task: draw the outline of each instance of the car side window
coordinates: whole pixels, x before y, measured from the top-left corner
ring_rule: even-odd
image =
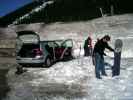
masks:
[[[73,47],[73,43],[71,39],[69,40],[65,40],[62,44],[61,46],[66,47]]]
[[[57,47],[60,46],[55,42],[48,42],[48,46],[50,47],[54,47],[52,48]]]

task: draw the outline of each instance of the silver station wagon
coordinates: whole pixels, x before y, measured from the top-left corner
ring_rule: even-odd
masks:
[[[44,41],[40,41],[40,39],[39,35],[32,31],[19,31],[18,33],[17,31],[16,48],[16,60],[19,65],[24,66],[41,66],[48,67],[52,65],[54,63],[58,61],[67,60],[73,59],[72,53],[73,49],[73,43],[71,39],[63,40],[56,40]]]

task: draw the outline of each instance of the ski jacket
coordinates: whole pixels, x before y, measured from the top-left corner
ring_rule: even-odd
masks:
[[[92,40],[89,36],[85,41],[84,46],[85,49],[89,48],[90,47],[92,48]],[[89,47],[88,47],[88,46],[89,46]]]
[[[103,39],[99,40],[98,40],[95,45],[94,47],[93,54],[94,56],[95,53],[99,53],[103,59],[103,55],[107,56],[106,55],[104,52],[105,48],[110,49],[108,50],[113,51],[115,50],[111,48],[108,44],[108,43],[103,41]]]

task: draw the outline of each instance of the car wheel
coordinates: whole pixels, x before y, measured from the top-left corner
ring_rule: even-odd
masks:
[[[51,59],[48,57],[45,62],[46,67],[50,67],[52,64]]]

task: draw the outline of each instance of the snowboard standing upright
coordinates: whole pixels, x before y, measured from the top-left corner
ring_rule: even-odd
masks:
[[[120,75],[120,69],[121,55],[123,43],[121,39],[117,39],[115,42],[115,46],[114,59],[114,64],[112,68],[112,76],[116,76]]]

